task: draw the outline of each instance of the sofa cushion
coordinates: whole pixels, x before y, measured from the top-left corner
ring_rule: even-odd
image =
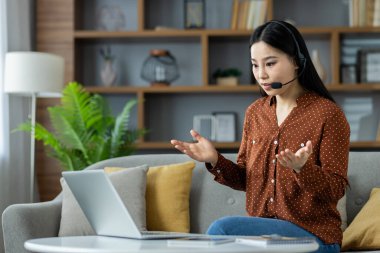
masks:
[[[190,213],[189,200],[192,178],[192,172],[195,166],[193,160],[188,162],[154,167],[149,168],[147,184],[146,198],[147,216],[147,224],[148,230],[172,231],[181,232],[190,232]]]
[[[380,188],[373,188],[370,195],[370,198],[348,227],[344,232],[343,237],[342,250],[371,250],[380,249]]]
[[[146,211],[147,226],[148,230],[163,231],[188,232],[190,231],[190,222],[189,199],[191,184],[192,174],[195,164],[192,160],[187,162],[153,167],[150,167],[147,176],[146,199]],[[112,167],[114,168],[105,168],[106,173],[122,170],[125,168]]]
[[[145,200],[146,174],[148,170],[148,166],[146,165],[131,168],[109,175],[109,177],[116,190],[123,201],[124,205],[126,205],[138,227],[142,230],[146,230],[146,220],[145,216],[146,212]],[[63,193],[61,219],[59,232],[58,236],[96,235],[68,186],[63,178],[61,178],[61,182]]]

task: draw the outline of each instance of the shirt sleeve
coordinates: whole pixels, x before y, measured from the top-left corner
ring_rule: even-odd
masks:
[[[206,167],[210,173],[211,173],[215,176],[214,180],[222,184],[230,187],[236,190],[246,191],[246,164],[247,142],[247,130],[249,126],[247,117],[245,117],[242,138],[237,160],[237,164],[236,164],[222,156],[219,152],[218,155],[218,159],[217,164],[213,167],[210,163],[206,163]]]
[[[350,136],[350,130],[349,125],[342,111],[338,110],[332,117],[328,118],[324,127],[322,138],[319,148],[319,152],[314,151],[319,157],[320,165],[317,165],[309,159],[308,161],[296,176],[298,179],[299,185],[307,191],[317,193],[321,198],[326,200],[337,201],[344,195],[346,187],[348,183],[347,177]]]

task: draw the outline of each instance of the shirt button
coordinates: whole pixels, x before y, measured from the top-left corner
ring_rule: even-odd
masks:
[[[271,179],[271,183],[274,183],[276,181],[273,179]]]
[[[301,143],[301,147],[304,147],[306,145],[303,143]]]
[[[274,144],[277,145],[278,143],[277,139],[276,141],[275,139]]]
[[[272,162],[274,165],[276,163],[276,159],[273,159]]]
[[[254,140],[252,140],[252,144],[255,144],[257,142]]]
[[[220,173],[220,170],[218,168],[217,173]]]
[[[270,198],[270,202],[273,202],[275,200],[272,198]]]

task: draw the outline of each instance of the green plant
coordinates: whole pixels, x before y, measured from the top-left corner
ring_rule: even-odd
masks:
[[[111,50],[109,46],[108,45],[105,49],[101,48],[100,50],[100,54],[104,60],[112,61],[114,58],[114,54],[113,56]]]
[[[237,77],[242,75],[240,74],[242,74],[240,70],[236,68],[232,68],[222,69],[218,68],[213,74],[213,78],[228,77]]]
[[[116,118],[111,115],[109,108],[105,100],[99,94],[91,94],[87,91],[78,83],[72,82],[67,85],[63,91],[63,95],[61,99],[61,104],[48,108],[50,120],[54,131],[51,132],[37,122],[35,129],[35,139],[40,140],[47,146],[51,147],[49,155],[59,160],[63,170],[80,170],[96,162],[110,158],[131,155],[135,150],[135,141],[141,136],[145,134],[146,130],[128,130],[131,109],[136,105],[137,101],[134,99],[127,102],[122,111]],[[31,122],[26,122],[19,126],[15,131],[32,131],[32,126]]]

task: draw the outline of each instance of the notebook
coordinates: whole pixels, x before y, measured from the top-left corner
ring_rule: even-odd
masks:
[[[172,238],[194,236],[203,236],[200,234],[182,233],[161,231],[140,231],[130,214],[127,208],[124,204],[110,180],[103,170],[85,170],[83,171],[68,171],[62,172],[63,177],[95,232],[99,235],[121,237],[137,239],[147,239]]]
[[[254,246],[270,249],[280,249],[278,248],[289,250],[293,248],[296,249],[301,247],[304,249],[308,248],[311,251],[317,250],[319,246],[315,238],[311,237],[287,237],[275,235],[265,235],[261,236],[252,236],[240,237],[236,238],[236,243]]]

